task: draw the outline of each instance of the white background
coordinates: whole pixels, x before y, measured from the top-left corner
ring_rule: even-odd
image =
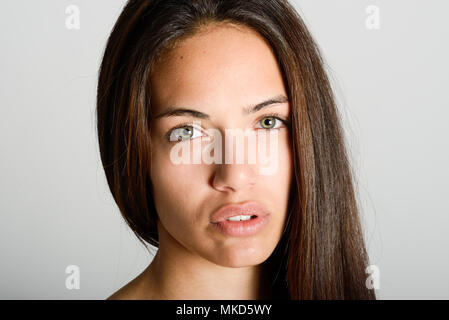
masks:
[[[53,0],[30,1],[2,0],[0,14],[0,268],[0,299],[103,299],[131,280],[145,268],[152,258],[124,223],[109,191],[100,161],[95,123],[95,99],[98,68],[108,35],[124,4],[124,0],[69,1]],[[380,299],[449,299],[449,205],[447,201],[449,186],[449,95],[449,36],[449,1],[381,0],[298,0],[293,1],[321,48],[339,101],[358,183],[366,241],[371,262],[380,269],[380,289],[376,292]],[[80,290],[66,290],[66,267],[73,264],[81,268]],[[74,4],[80,8],[80,30],[67,30],[65,23],[67,6]],[[377,5],[380,10],[380,30],[368,30],[365,25],[367,5]]]

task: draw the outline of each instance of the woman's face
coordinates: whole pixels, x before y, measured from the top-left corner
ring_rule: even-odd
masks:
[[[166,241],[221,266],[238,267],[257,265],[263,262],[270,256],[280,239],[286,218],[292,174],[292,161],[288,125],[269,115],[275,113],[281,119],[289,120],[290,108],[288,101],[273,103],[252,112],[242,110],[274,98],[287,97],[280,69],[268,44],[256,33],[249,29],[240,27],[209,25],[206,29],[183,41],[155,66],[151,79],[152,109],[151,137],[152,143],[151,170],[151,180],[154,187],[154,199],[159,218],[158,229],[162,248]],[[262,205],[269,213],[268,224],[257,233],[245,236],[233,236],[219,231],[211,222],[211,215],[222,206],[231,203],[242,203],[247,201],[254,201]],[[268,134],[264,143],[267,150],[265,161],[272,161],[268,165],[258,158],[256,162],[249,162],[249,156],[254,153],[255,141],[244,137],[244,163],[237,161],[237,138],[233,140],[233,147],[226,147],[229,129],[234,129],[233,134],[240,132],[265,133],[276,133],[277,146]],[[198,142],[202,151],[216,139],[221,139],[223,161],[208,163],[204,161],[194,163],[193,156],[194,141]],[[191,151],[188,162],[179,164],[174,159],[174,154],[179,155],[187,149]],[[196,112],[168,112],[176,109],[188,109]],[[216,129],[220,135],[212,135],[210,129]],[[214,149],[209,155],[214,156],[219,149]],[[262,171],[270,165],[275,170]],[[234,155],[225,161],[226,153]],[[170,137],[177,139],[182,141],[170,141]],[[172,131],[180,125],[185,127]]]

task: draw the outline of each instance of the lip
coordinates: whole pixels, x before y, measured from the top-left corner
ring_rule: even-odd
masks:
[[[229,236],[241,237],[255,234],[259,232],[268,224],[270,217],[269,213],[261,204],[251,201],[241,204],[228,204],[218,209],[211,217],[211,224],[219,231]],[[229,221],[225,219],[239,215],[254,215],[255,217],[249,220],[241,221]]]

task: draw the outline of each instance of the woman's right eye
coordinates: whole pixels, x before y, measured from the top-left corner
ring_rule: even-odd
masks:
[[[201,136],[201,131],[194,127],[195,126],[191,126],[187,126],[179,127],[171,130],[169,133],[168,137],[170,142],[179,142],[187,140],[197,138],[195,137]],[[198,131],[199,135],[195,135],[195,131]]]

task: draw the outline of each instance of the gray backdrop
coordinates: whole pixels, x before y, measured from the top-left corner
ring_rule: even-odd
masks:
[[[100,161],[95,128],[95,100],[97,73],[107,37],[124,4],[125,0],[52,0],[30,1],[2,0],[0,14],[0,100],[0,299],[104,299],[140,273],[152,259],[125,224],[109,192]],[[449,62],[449,36],[449,1],[385,0],[296,0],[295,4],[323,51],[342,112],[362,206],[362,220],[371,263],[379,268],[379,288],[376,293],[380,299],[449,299],[449,205],[447,201],[449,182],[448,108]],[[68,265],[77,265],[80,271],[80,288],[68,290],[66,284]],[[80,29],[69,29],[66,21],[73,11],[65,12],[69,4],[79,8]],[[378,8],[378,16],[370,10],[370,4]]]

